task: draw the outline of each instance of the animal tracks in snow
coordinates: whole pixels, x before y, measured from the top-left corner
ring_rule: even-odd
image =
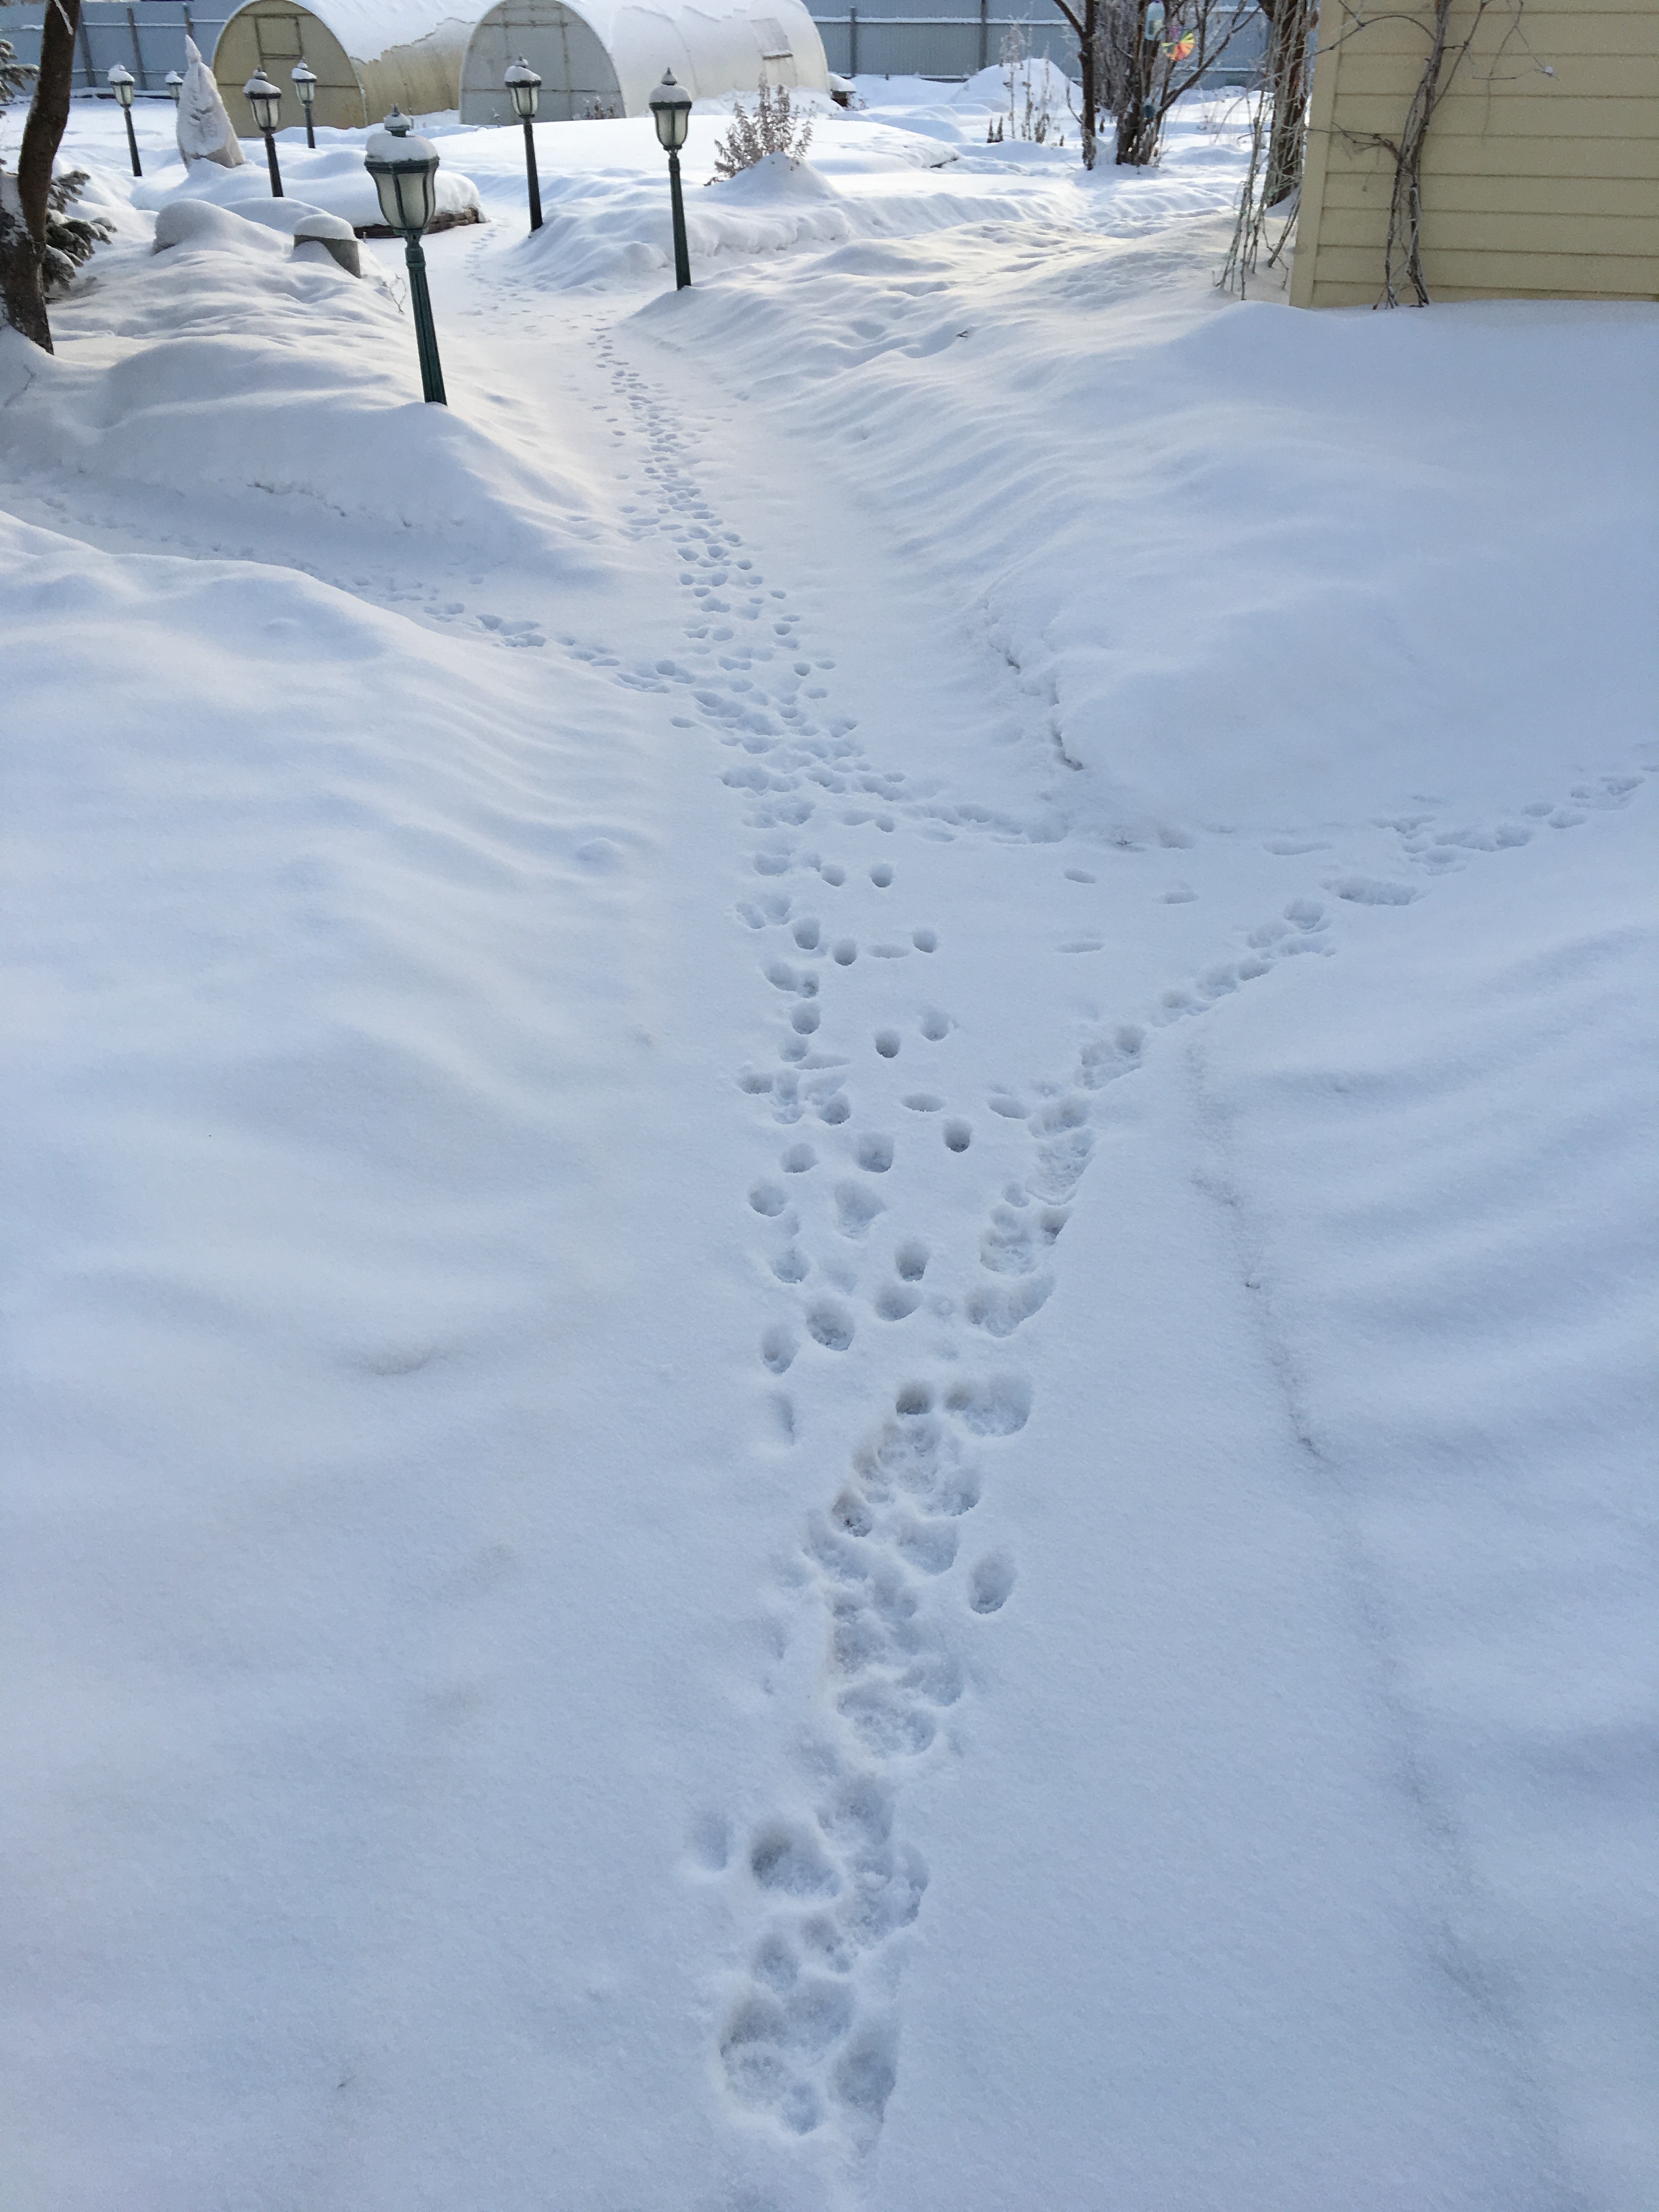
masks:
[[[803,1577],[821,1601],[825,1624],[823,1712],[809,1757],[810,1808],[756,1826],[738,1879],[751,1889],[757,1924],[724,2017],[719,2051],[728,2087],[741,2102],[800,2136],[836,2119],[856,2143],[872,2141],[896,2077],[896,2032],[888,1979],[874,1971],[882,1953],[918,1916],[929,1879],[925,1860],[896,1833],[898,1786],[906,1771],[933,1751],[944,1717],[963,1696],[969,1677],[963,1641],[971,1618],[1000,1610],[1013,1589],[1017,1571],[1006,1553],[989,1552],[973,1564],[955,1607],[937,1597],[959,1561],[962,1521],[980,1501],[981,1474],[968,1446],[974,1437],[1013,1433],[1030,1402],[1023,1380],[1006,1378],[958,1387],[955,1413],[925,1380],[900,1386],[889,1413],[853,1449],[843,1484],[825,1510],[811,1515],[802,1539]]]
[[[1291,959],[1330,953],[1334,910],[1414,904],[1437,875],[1625,802],[1640,779],[1609,777],[1492,826],[1442,827],[1430,812],[1392,821],[1400,876],[1329,868],[1322,879],[1118,1022],[1090,1022],[1066,1082],[1032,1079],[963,1097],[949,1007],[916,1000],[922,976],[951,990],[950,949],[913,890],[927,876],[906,835],[948,842],[962,833],[1024,840],[1021,825],[874,764],[835,700],[834,664],[740,535],[726,527],[690,471],[671,409],[600,347],[642,441],[685,607],[683,652],[616,672],[616,680],[668,696],[673,728],[706,732],[751,838],[732,908],[755,951],[757,1017],[769,1041],[734,1077],[768,1144],[768,1165],[745,1193],[758,1291],[769,1307],[750,1358],[777,1450],[811,1454],[818,1496],[781,1577],[797,1623],[816,1628],[820,1659],[792,1799],[745,1830],[712,1814],[694,1833],[692,1863],[726,1887],[741,1940],[718,2016],[719,2074],[738,2108],[791,2139],[830,2134],[864,2148],[878,2136],[899,2068],[895,1947],[924,1908],[929,1869],[902,1830],[905,1779],[947,1752],[954,1716],[973,1695],[976,1643],[1018,1595],[1018,1561],[1006,1544],[972,1541],[973,1515],[1032,1413],[1031,1385],[1010,1359],[1013,1341],[1052,1296],[1062,1236],[1095,1146],[1097,1093],[1139,1066],[1158,1031],[1213,1008]],[[1076,955],[1080,985],[1109,942],[1089,904],[1097,872],[1067,866],[1080,911],[1054,951]],[[881,1409],[854,1433],[825,1436],[817,1393],[844,1406],[849,1389]],[[1329,841],[1280,837],[1265,849],[1319,868]],[[1160,893],[1176,909],[1195,898],[1184,883]],[[1170,830],[1159,844],[1192,848],[1195,836]]]
[[[726,2085],[741,2106],[797,2136],[833,2128],[858,2145],[873,2141],[897,2074],[892,1977],[878,1962],[921,1908],[928,1869],[898,1828],[900,1784],[916,1761],[935,1756],[943,1722],[967,1692],[970,1641],[1014,1589],[1013,1564],[1000,1551],[967,1559],[960,1525],[982,1496],[984,1455],[1018,1432],[1030,1411],[1030,1384],[1008,1372],[964,1380],[958,1352],[1010,1334],[1047,1291],[1037,1271],[965,1291],[922,1232],[939,1178],[970,1173],[975,1128],[937,1058],[956,1026],[947,1009],[910,999],[902,979],[939,953],[942,933],[927,915],[905,911],[903,868],[884,856],[859,861],[835,848],[850,836],[894,837],[914,811],[905,775],[872,767],[833,702],[833,655],[811,651],[802,623],[705,499],[680,459],[666,412],[619,371],[616,382],[647,438],[688,607],[685,656],[631,672],[636,684],[680,696],[676,726],[703,729],[733,757],[720,773],[758,836],[735,916],[760,939],[757,985],[772,1029],[771,1064],[745,1066],[736,1079],[764,1123],[791,1132],[745,1194],[761,1269],[777,1310],[759,1334],[757,1371],[789,1381],[790,1395],[770,1398],[780,1448],[796,1449],[814,1376],[911,1345],[917,1364],[872,1427],[845,1439],[821,1507],[808,1516],[789,1583],[821,1622],[823,1669],[801,1797],[700,1868],[728,1882],[752,1931],[721,2019],[718,2053]],[[1063,1181],[1077,1133],[1070,1124],[1036,1133],[1032,1172]]]

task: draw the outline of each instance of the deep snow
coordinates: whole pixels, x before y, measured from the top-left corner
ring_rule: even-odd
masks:
[[[76,109],[69,143],[122,222],[56,320],[58,358],[0,346],[8,683],[9,1357],[6,2135],[19,2206],[933,2210],[1645,2207],[1653,2191],[1652,810],[1654,311],[1525,305],[1310,316],[1212,292],[1238,151],[1218,117],[1188,118],[1157,175],[1080,179],[1063,149],[986,143],[986,86],[865,85],[866,111],[818,121],[807,176],[702,189],[719,117],[693,124],[693,290],[666,292],[665,191],[647,124],[544,127],[544,233],[523,237],[521,137],[427,125],[491,218],[428,246],[452,407],[422,409],[395,247],[363,284],[251,223],[151,253],[169,113],[139,116],[151,176],[132,193],[117,117]],[[333,206],[352,134],[282,145],[290,192]]]

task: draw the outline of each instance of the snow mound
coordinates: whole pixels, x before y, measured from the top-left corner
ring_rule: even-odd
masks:
[[[504,448],[459,410],[420,404],[417,358],[409,322],[380,284],[342,283],[334,267],[291,255],[282,231],[209,203],[179,199],[157,218],[163,251],[111,265],[104,288],[120,287],[123,353],[112,365],[43,354],[12,332],[0,331],[0,470],[43,489],[66,474],[96,477],[112,502],[154,514],[157,492],[175,504],[167,529],[173,540],[207,553],[260,542],[272,556],[305,562],[322,532],[338,553],[349,544],[383,562],[385,534],[442,532],[473,541],[489,562],[538,561],[569,580],[592,573],[592,506],[569,477]]]
[[[839,197],[836,188],[823,174],[807,160],[792,160],[781,151],[765,154],[760,161],[728,179],[714,180],[709,188],[726,198],[752,204],[795,201],[834,199]]]
[[[356,237],[352,226],[343,219],[302,201],[286,198],[282,200],[243,204],[237,211],[240,218],[291,237],[303,234],[307,238],[337,237],[343,240]]]
[[[848,210],[835,186],[818,172],[778,154],[731,179],[686,196],[686,229],[693,270],[717,257],[769,254],[801,245],[838,245],[852,234]],[[522,251],[558,285],[573,289],[608,285],[646,277],[672,266],[672,228],[667,197],[653,178],[648,189],[611,189],[601,197],[574,198],[567,206],[550,205],[544,228],[526,241]]]
[[[249,219],[209,201],[184,198],[166,206],[157,217],[153,250],[156,254],[184,246],[235,252],[280,253],[282,249],[276,226]],[[295,204],[285,201],[271,204],[286,208]]]
[[[361,149],[354,144],[312,149],[283,144],[280,155],[284,185],[311,209],[340,216],[358,233],[381,228],[383,221],[375,186],[364,168]],[[156,212],[182,199],[198,200],[246,214],[249,203],[263,207],[275,204],[264,167],[247,165],[238,170],[223,170],[212,161],[191,161],[184,177],[171,169],[133,185],[132,204]],[[469,177],[441,165],[436,175],[437,227],[483,220],[483,204],[477,187]]]
[[[1104,240],[1073,261],[1061,285],[1042,267],[992,301],[947,267],[937,245],[860,242],[820,258],[783,288],[746,270],[684,306],[674,331],[764,394],[810,397],[815,422],[924,532],[930,558],[954,573],[988,634],[1054,704],[1054,733],[1104,826],[1142,839],[1172,823],[1263,829],[1415,808],[1422,793],[1464,811],[1484,805],[1497,758],[1521,798],[1616,759],[1650,726],[1656,659],[1648,643],[1598,665],[1598,726],[1587,727],[1563,637],[1596,638],[1610,607],[1648,603],[1659,586],[1653,535],[1638,520],[1653,467],[1645,435],[1639,465],[1610,465],[1609,445],[1630,452],[1659,343],[1659,321],[1648,307],[1601,309],[1593,321],[1556,303],[1464,303],[1382,319],[1363,311],[1292,315],[1266,301],[1219,306],[1206,283],[1220,229],[1175,244],[1166,213],[1156,246]],[[1452,406],[1499,343],[1520,383],[1505,405]],[[1077,447],[1050,428],[1063,394],[1066,421],[1091,423],[1102,464],[1081,501],[1067,477]],[[1009,410],[1006,394],[1036,348],[1044,362],[1044,410]],[[1565,393],[1544,447],[1522,392]],[[1180,304],[1164,287],[1184,257],[1196,281]],[[1353,902],[1395,895],[1349,889]]]
[[[1068,96],[1074,95],[1076,88],[1062,70],[1045,57],[1033,57],[1022,61],[1013,68],[1013,96],[1018,106],[1023,108],[1028,92],[1034,107],[1041,107],[1045,100],[1054,116],[1066,116]],[[1010,69],[998,63],[974,74],[950,95],[952,106],[1006,112],[1010,104]]]

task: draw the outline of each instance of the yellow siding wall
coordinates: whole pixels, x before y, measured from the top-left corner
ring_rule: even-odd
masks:
[[[1659,0],[1491,0],[1430,127],[1422,168],[1423,264],[1429,291],[1437,300],[1500,296],[1659,297]],[[1291,299],[1298,306],[1373,304],[1381,294],[1393,161],[1378,149],[1355,143],[1372,132],[1397,141],[1428,50],[1431,10],[1424,0],[1324,0]],[[1475,0],[1453,0],[1450,30],[1459,44],[1476,21]]]

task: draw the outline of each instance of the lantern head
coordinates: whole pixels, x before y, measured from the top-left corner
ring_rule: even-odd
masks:
[[[664,79],[651,93],[648,102],[661,145],[668,151],[677,152],[685,144],[692,102],[690,93],[675,82],[671,70],[665,70]]]
[[[410,119],[394,106],[380,131],[371,135],[365,150],[365,167],[374,180],[383,215],[389,228],[406,239],[417,238],[429,227],[435,213],[435,172],[441,162],[437,149],[428,140],[410,134]]]
[[[520,57],[506,70],[504,82],[511,95],[515,113],[521,119],[528,120],[534,117],[538,109],[542,79],[528,64],[525,58]]]
[[[259,70],[245,83],[243,90],[256,126],[262,133],[270,134],[277,128],[281,102],[280,89]]]

